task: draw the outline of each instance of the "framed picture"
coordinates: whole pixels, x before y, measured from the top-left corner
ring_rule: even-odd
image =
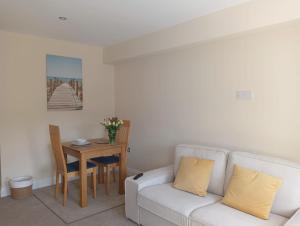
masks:
[[[46,55],[46,62],[47,84],[47,110],[83,110],[83,96],[82,73],[82,59],[61,56],[51,55]]]

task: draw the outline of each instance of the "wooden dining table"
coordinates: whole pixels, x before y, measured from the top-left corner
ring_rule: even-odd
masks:
[[[87,161],[92,158],[98,157],[115,155],[115,154],[120,156],[119,177],[119,194],[124,194],[125,190],[124,183],[127,173],[127,159],[126,144],[107,144],[97,143],[101,139],[89,139],[90,144],[83,146],[78,146],[74,145],[70,142],[62,143],[62,146],[65,156],[70,155],[75,157],[79,159],[80,163],[80,203],[81,207],[88,207],[87,190]]]

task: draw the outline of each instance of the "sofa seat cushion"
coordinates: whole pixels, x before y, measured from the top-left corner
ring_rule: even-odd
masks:
[[[264,220],[232,208],[220,203],[215,203],[215,204],[204,207],[196,210],[191,214],[190,218],[191,222],[190,226],[283,226],[288,219],[284,217],[270,213],[269,220]]]
[[[218,202],[222,197],[220,196],[208,193],[206,197],[201,197],[187,192],[179,190],[173,187],[171,183],[167,184],[164,184],[147,187],[141,190],[138,195],[138,204],[140,207],[145,209],[160,217],[165,219],[177,225],[182,226],[187,226],[189,221],[188,218],[191,212],[198,208]]]

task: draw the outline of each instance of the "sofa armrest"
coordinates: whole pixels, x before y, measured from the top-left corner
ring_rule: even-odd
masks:
[[[295,213],[284,225],[285,226],[299,226],[300,224],[300,209],[298,209]]]
[[[165,167],[145,172],[144,175],[137,180],[133,180],[133,177],[130,177],[126,178],[125,183],[125,207],[126,217],[130,219],[139,224],[139,208],[137,204],[137,200],[138,192],[142,189],[146,187],[161,184],[169,183],[173,181],[174,179],[174,171],[173,164],[169,166]]]

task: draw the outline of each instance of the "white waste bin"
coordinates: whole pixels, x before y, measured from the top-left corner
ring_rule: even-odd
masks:
[[[22,199],[28,197],[32,195],[32,190],[33,178],[30,176],[24,176],[22,177],[18,177],[12,178],[9,182],[11,190],[11,197],[15,199]]]

